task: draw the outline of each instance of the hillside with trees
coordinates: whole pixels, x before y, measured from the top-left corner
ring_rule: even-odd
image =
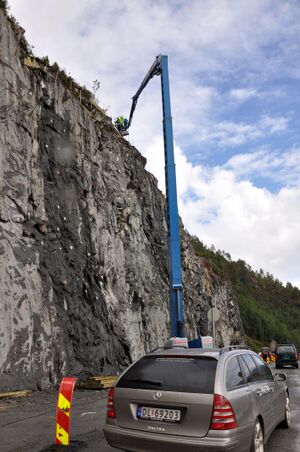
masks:
[[[300,290],[289,282],[284,286],[279,280],[274,278],[271,274],[263,270],[255,271],[243,260],[233,261],[228,253],[212,248],[206,247],[197,237],[193,237],[192,243],[196,253],[210,262],[214,269],[218,274],[231,282],[233,287],[234,293],[239,305],[241,315],[248,343],[252,347],[256,349],[263,345],[269,345],[272,340],[279,342],[293,342],[300,349]]]

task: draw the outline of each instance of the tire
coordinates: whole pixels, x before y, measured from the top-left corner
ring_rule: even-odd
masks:
[[[298,363],[294,366],[297,370],[299,368],[299,364]]]
[[[280,367],[277,363],[275,367],[277,368],[275,369],[281,369],[281,365]]]
[[[284,420],[280,423],[280,427],[285,428],[290,428],[291,422],[290,402],[290,399],[288,394],[287,393],[286,405],[285,412],[285,416]]]
[[[262,427],[261,422],[257,419],[255,423],[252,440],[250,452],[264,452],[264,435]]]

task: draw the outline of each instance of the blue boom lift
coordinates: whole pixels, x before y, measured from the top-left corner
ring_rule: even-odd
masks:
[[[142,82],[138,90],[132,99],[132,104],[129,119],[124,125],[117,128],[122,135],[128,135],[127,129],[131,126],[133,116],[139,96],[152,78],[157,75],[161,76],[162,103],[163,115],[164,150],[165,152],[165,177],[167,206],[168,234],[169,265],[170,297],[171,337],[185,337],[182,291],[181,259],[180,244],[179,219],[177,199],[176,177],[174,156],[173,133],[171,110],[169,85],[168,62],[168,57],[164,55],[158,55],[156,59]]]

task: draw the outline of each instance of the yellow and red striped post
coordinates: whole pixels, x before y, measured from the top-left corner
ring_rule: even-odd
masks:
[[[68,446],[70,443],[70,423],[71,405],[73,393],[77,378],[69,378],[65,377],[61,381],[59,392],[56,413],[56,437],[55,444]]]

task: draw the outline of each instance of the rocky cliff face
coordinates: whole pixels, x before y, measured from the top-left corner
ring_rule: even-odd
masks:
[[[62,375],[98,374],[115,372],[147,351],[164,342],[168,335],[168,309],[167,234],[164,197],[157,187],[156,179],[145,170],[145,158],[115,131],[109,118],[99,109],[86,109],[79,96],[72,93],[50,69],[30,68],[24,64],[25,53],[22,44],[22,33],[14,28],[0,9],[0,295],[0,388],[45,387],[57,383]],[[210,331],[206,312],[214,301],[222,313],[218,326],[219,343],[225,344],[242,339],[242,327],[238,310],[229,285],[214,274],[208,264],[195,256],[190,246],[188,234],[183,231],[184,296],[188,336],[193,337],[200,331],[203,335]]]

